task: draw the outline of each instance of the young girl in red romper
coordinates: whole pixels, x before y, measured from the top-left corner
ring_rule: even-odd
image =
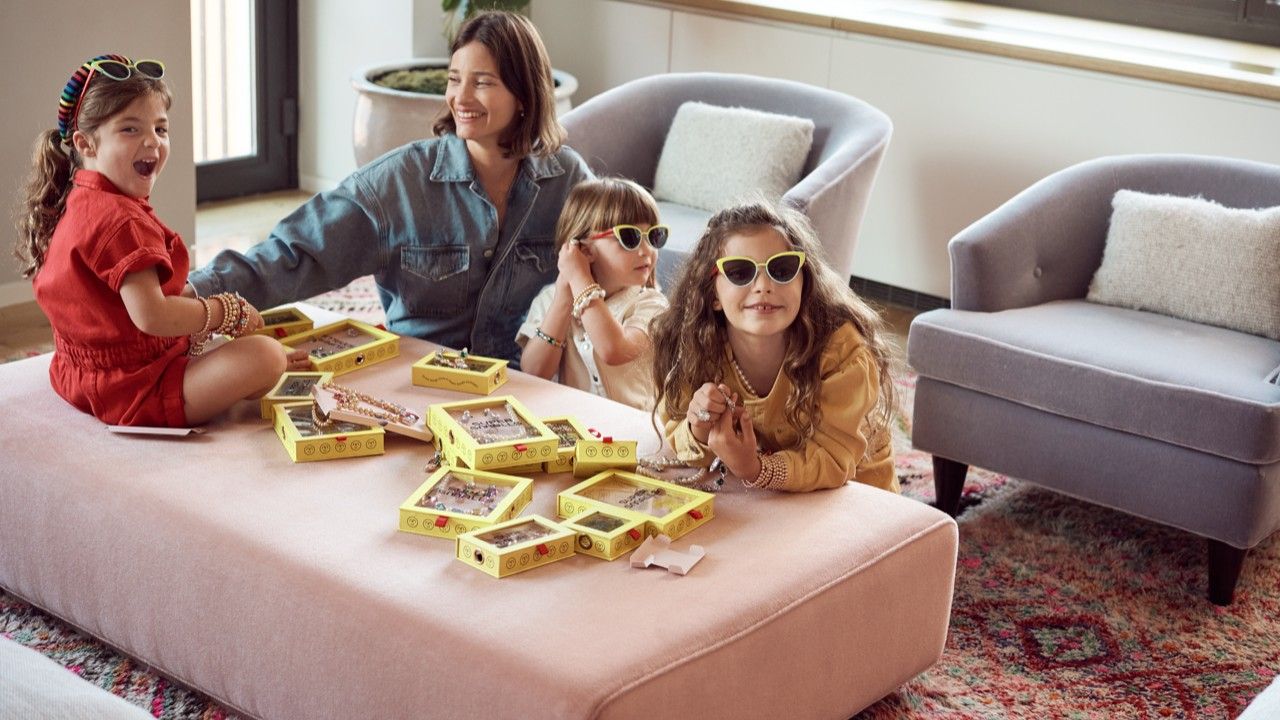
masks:
[[[201,299],[181,297],[189,269],[188,253],[180,237],[157,218],[147,199],[169,155],[168,118],[171,95],[162,80],[163,66],[158,60],[133,62],[120,55],[102,55],[83,64],[67,83],[60,100],[58,129],[44,132],[37,139],[17,250],[25,277],[33,277],[35,297],[54,330],[55,349],[50,368],[51,385],[67,402],[109,424],[178,427],[206,422],[243,398],[259,396],[272,387],[285,367],[284,347],[270,337],[249,335],[262,325],[257,310],[233,293]],[[212,351],[200,355],[202,345],[214,332],[237,338]]]

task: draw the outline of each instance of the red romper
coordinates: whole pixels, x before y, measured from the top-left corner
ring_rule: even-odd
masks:
[[[188,360],[188,337],[160,337],[144,334],[132,323],[119,291],[126,274],[155,267],[164,295],[180,295],[189,271],[189,256],[179,235],[161,223],[146,199],[135,199],[119,192],[107,178],[96,171],[76,170],[64,213],[56,227],[44,262],[33,281],[35,297],[54,330],[55,350],[49,370],[54,390],[71,404],[109,424],[181,427],[187,425],[183,397],[183,380]]]

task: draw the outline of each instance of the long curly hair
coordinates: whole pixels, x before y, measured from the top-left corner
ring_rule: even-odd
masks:
[[[799,314],[788,330],[788,347],[781,366],[793,385],[784,410],[787,423],[798,433],[796,448],[813,437],[821,418],[819,403],[822,380],[819,360],[833,334],[846,323],[852,323],[865,340],[879,371],[879,398],[867,420],[870,439],[888,426],[897,401],[889,367],[891,348],[881,317],[831,269],[808,219],[796,210],[765,202],[751,202],[721,211],[712,217],[670,295],[676,302],[654,321],[651,333],[654,350],[653,379],[658,394],[654,414],[663,413],[665,420],[680,417],[698,386],[706,382],[721,383],[724,379],[722,359],[728,339],[725,314],[714,309],[715,262],[731,236],[763,227],[773,228],[785,238],[791,248],[806,253],[806,261],[801,270],[804,277]]]
[[[167,109],[172,103],[172,95],[163,80],[150,78],[135,72],[126,80],[101,79],[90,83],[78,99],[78,111],[72,118],[65,137],[59,129],[42,130],[34,143],[32,166],[22,197],[18,220],[18,236],[14,250],[23,277],[32,277],[44,262],[53,233],[64,212],[74,172],[84,164],[71,142],[74,132],[84,133],[95,139],[99,126],[127,107],[137,98],[154,94],[162,98]],[[112,55],[108,57],[124,60],[123,56]]]

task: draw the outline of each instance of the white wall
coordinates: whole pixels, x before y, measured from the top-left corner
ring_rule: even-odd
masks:
[[[548,45],[554,64],[584,79],[576,104],[619,82],[658,72],[707,70],[750,73],[799,80],[856,96],[884,110],[895,122],[895,132],[871,199],[855,258],[855,275],[942,297],[950,296],[947,242],[954,234],[1033,182],[1071,164],[1102,155],[1147,152],[1187,152],[1239,157],[1280,164],[1280,103],[850,33],[725,17],[610,0],[534,0],[533,16]]]
[[[56,127],[59,94],[73,71],[89,57],[113,51],[135,58],[158,58],[166,63],[166,80],[175,98],[170,114],[172,145],[168,164],[156,186],[152,202],[160,219],[182,235],[190,246],[195,240],[195,175],[192,134],[190,7],[188,3],[129,0],[110,3],[70,0],[54,3],[5,1],[0,24],[0,65],[8,69],[0,75],[0,94],[4,109],[4,131],[0,136],[0,193],[3,197],[5,231],[0,239],[0,306],[31,300],[30,283],[19,275],[10,251],[17,232],[10,222],[29,169],[33,143],[38,132]]]
[[[439,2],[435,0],[378,0],[372,3],[353,3],[342,0],[310,0],[299,4],[299,182],[303,189],[317,192],[331,188],[356,168],[352,147],[352,120],[356,98],[349,79],[358,67],[398,61],[413,57],[446,55],[447,47],[441,34],[443,25]]]

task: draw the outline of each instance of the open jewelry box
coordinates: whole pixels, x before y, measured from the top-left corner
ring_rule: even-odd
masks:
[[[339,322],[280,339],[282,344],[295,349],[307,350],[314,370],[331,372],[337,376],[396,357],[399,353],[399,336],[390,332],[356,320],[346,319]]]
[[[274,424],[276,433],[294,462],[304,462],[384,454],[384,431],[380,428],[373,428],[341,421],[331,421],[326,425],[318,424],[313,413],[314,403],[306,402],[276,405]]]
[[[432,405],[428,411],[428,428],[436,435],[445,464],[479,470],[524,471],[540,472],[542,464],[554,458],[559,442],[558,437],[512,395]]]
[[[426,442],[433,441],[433,435],[426,427],[424,418],[400,404],[370,395],[354,389],[327,380],[312,387],[311,394],[316,405],[318,419],[329,418],[371,427],[381,427],[387,431]]]
[[[633,550],[641,544],[646,536],[645,527],[647,520],[635,517],[626,517],[610,510],[589,508],[565,520],[561,524],[577,532],[577,552],[611,561]]]
[[[574,417],[566,415],[546,418],[542,418],[542,422],[558,437],[558,448],[554,458],[545,462],[542,469],[549,473],[557,473],[573,470],[574,464],[575,446],[579,440],[591,438],[591,430]]]
[[[438,350],[427,355],[412,365],[412,381],[413,385],[484,395],[488,395],[506,382],[508,361],[472,355],[465,352]]]
[[[621,516],[645,521],[647,533],[651,535],[664,534],[675,540],[714,518],[714,494],[680,486],[628,472],[610,470],[598,474],[559,493],[557,500],[557,514],[563,518],[573,517],[587,510],[597,509]]]
[[[255,333],[277,338],[282,338],[314,329],[314,321],[300,310],[294,307],[280,307],[265,311],[260,314],[264,325]]]
[[[265,395],[260,400],[260,415],[265,420],[274,420],[274,406],[286,403],[297,403],[311,400],[313,386],[332,380],[333,374],[329,372],[287,372],[283,373],[275,386]]]
[[[438,537],[451,538],[513,518],[521,512],[532,499],[532,480],[514,476],[442,466],[437,470],[402,503],[399,509],[399,527],[401,531]]]
[[[464,534],[458,537],[456,548],[457,559],[494,577],[500,578],[539,567],[571,557],[575,554],[575,531],[537,515],[531,515],[500,523],[487,528]]]

